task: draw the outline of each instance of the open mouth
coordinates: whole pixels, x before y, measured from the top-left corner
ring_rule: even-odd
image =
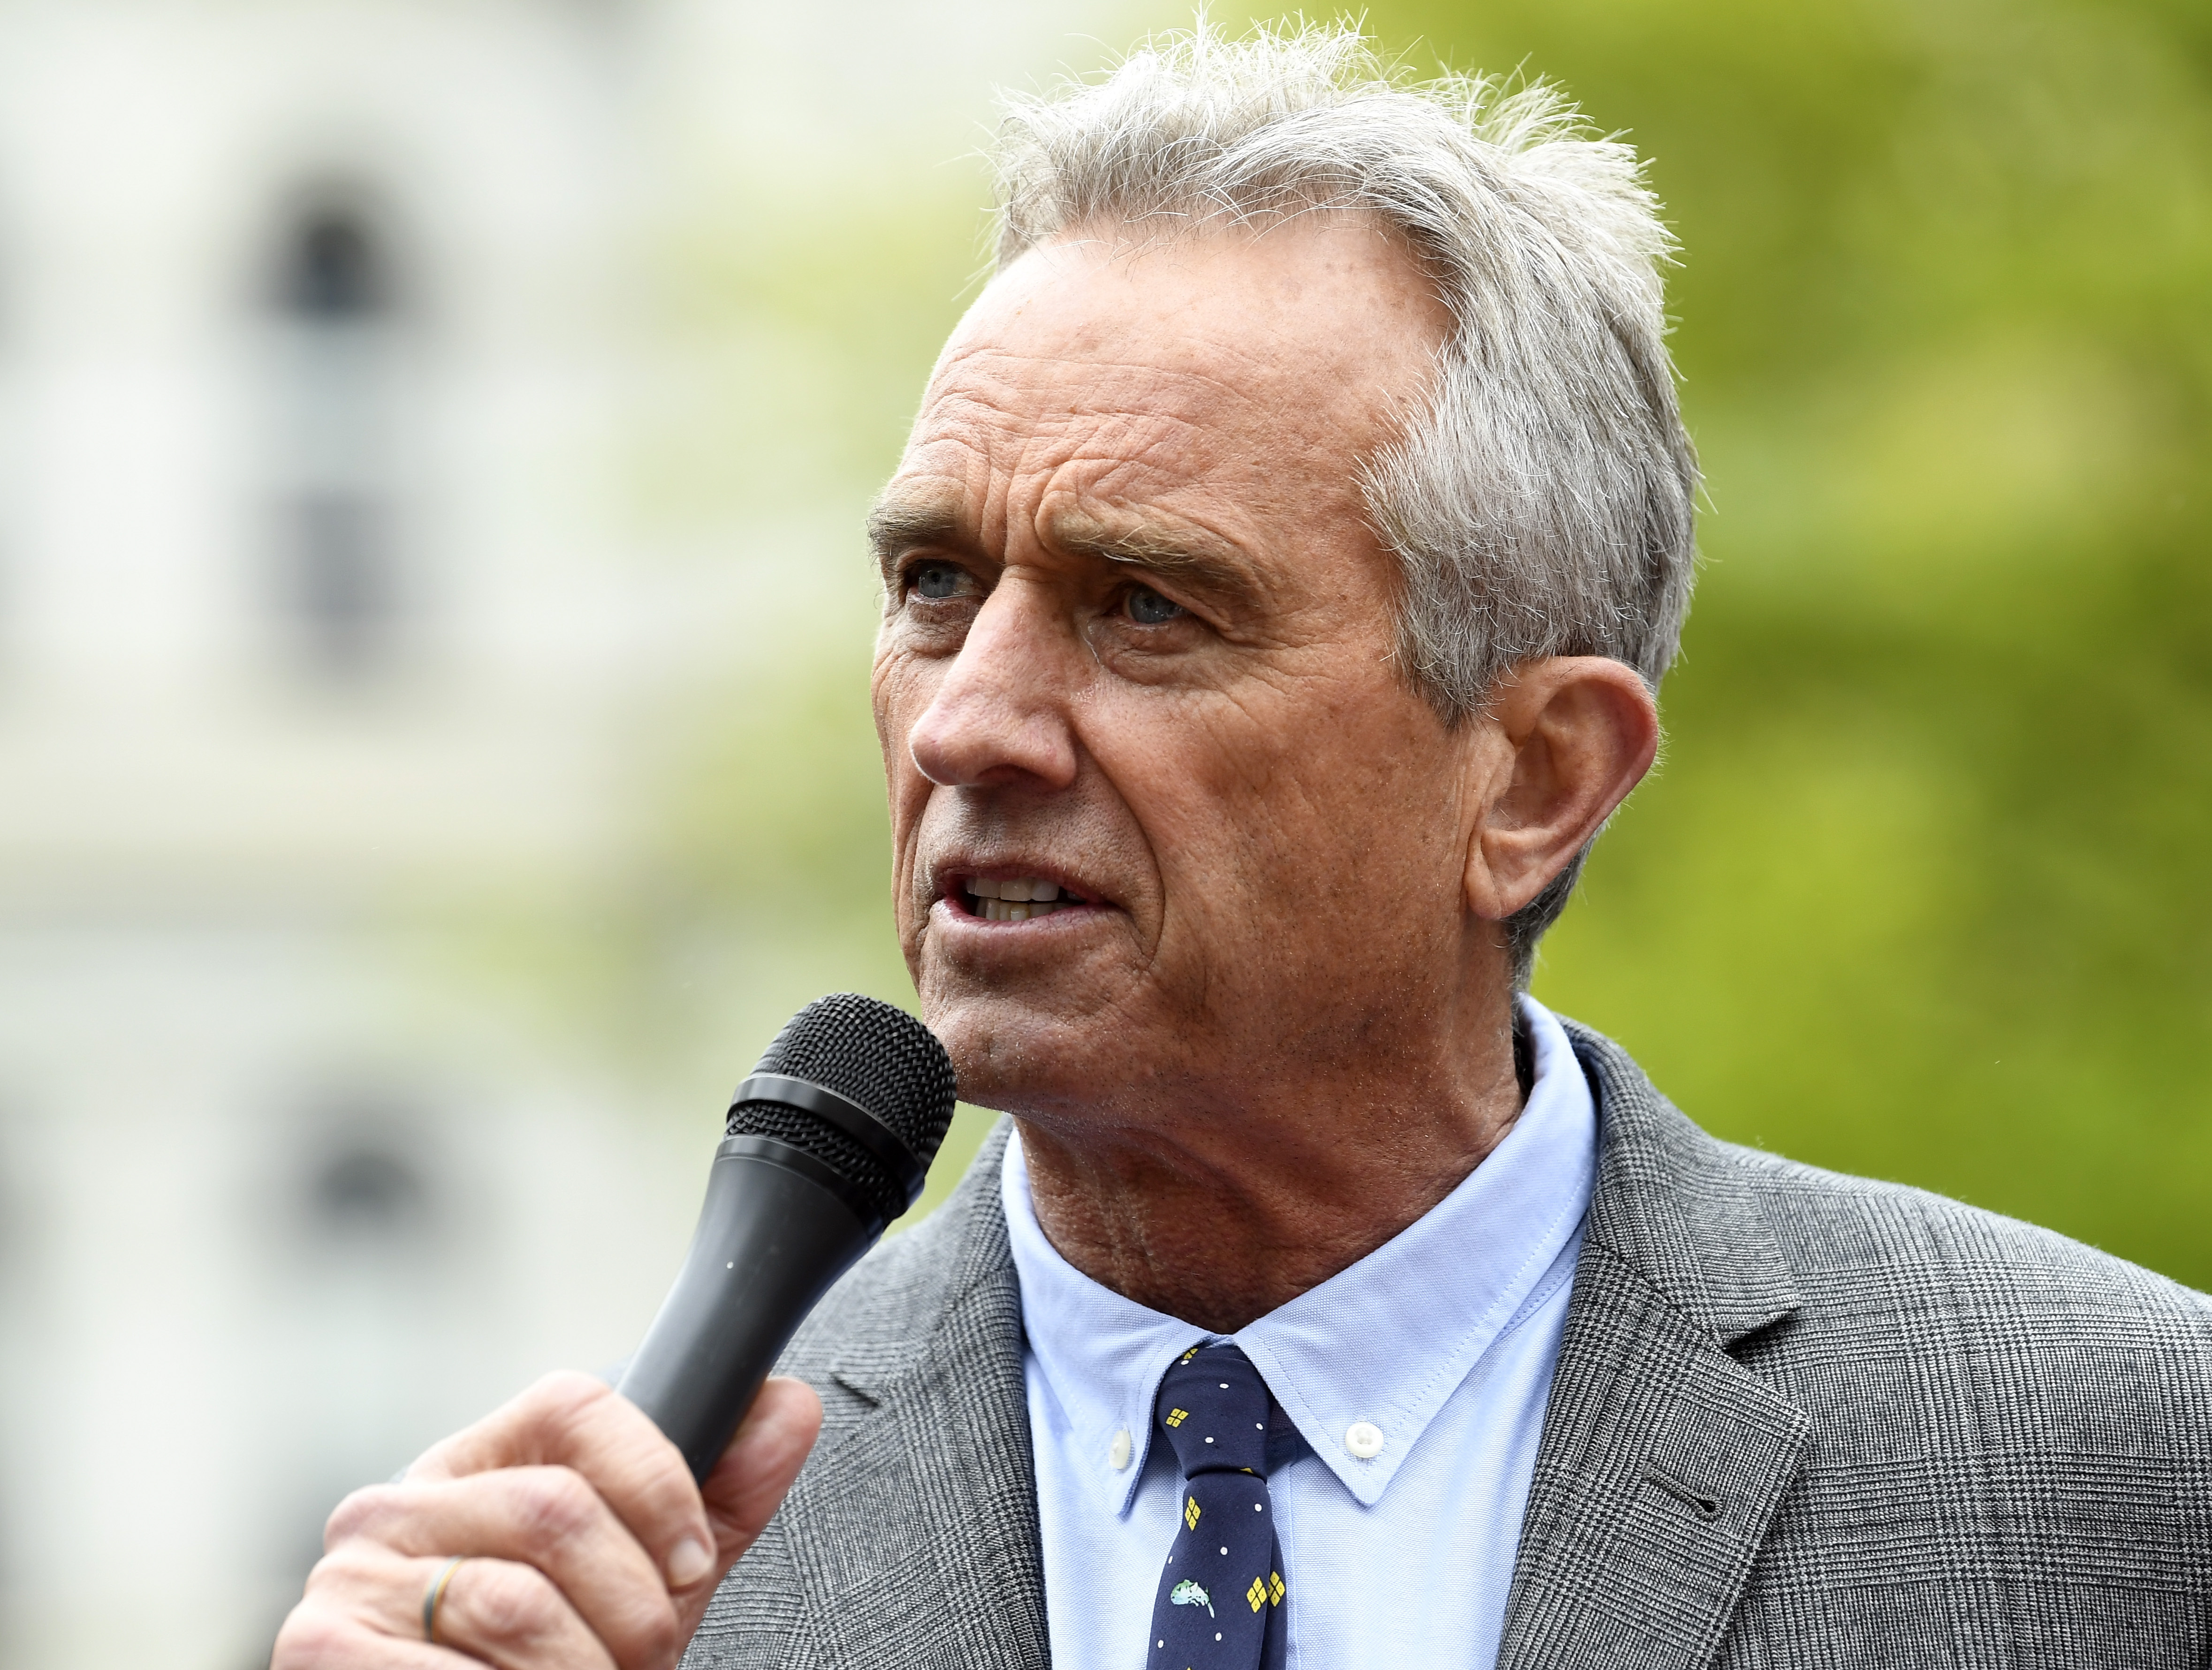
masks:
[[[1039,878],[1015,877],[996,878],[974,876],[963,878],[947,896],[955,905],[983,921],[1018,923],[1085,906],[1091,902],[1075,895],[1056,882]]]

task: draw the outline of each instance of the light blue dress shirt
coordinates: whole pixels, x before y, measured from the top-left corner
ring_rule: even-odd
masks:
[[[1595,1165],[1595,1113],[1588,1084],[1556,1018],[1526,997],[1521,1005],[1534,1045],[1535,1082],[1520,1119],[1492,1154],[1431,1211],[1359,1262],[1234,1334],[1288,1417],[1270,1436],[1271,1492],[1287,1580],[1290,1670],[1402,1670],[1495,1665],[1509,1584]],[[1192,1344],[1223,1339],[1114,1293],[1073,1268],[1040,1230],[1018,1137],[1008,1144],[1001,1182],[1027,1336],[1025,1371],[1040,1509],[1049,1638],[1055,1670],[1146,1670],[1155,1592],[1177,1523],[1180,1473],[1168,1444],[1152,1441],[1154,1398],[1165,1368]]]

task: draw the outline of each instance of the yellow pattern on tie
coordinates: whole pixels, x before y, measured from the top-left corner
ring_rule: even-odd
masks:
[[[1289,1610],[1285,1600],[1268,1604],[1285,1554],[1277,1540],[1267,1484],[1267,1445],[1273,1402],[1261,1373],[1237,1346],[1224,1344],[1191,1352],[1186,1363],[1167,1369],[1155,1394],[1156,1450],[1170,1449],[1184,1477],[1176,1529],[1156,1593],[1145,1670],[1171,1670],[1178,1660],[1206,1670],[1284,1670]]]
[[[1279,1606],[1286,1592],[1286,1587],[1279,1573],[1272,1573],[1269,1581],[1269,1596],[1273,1604]]]

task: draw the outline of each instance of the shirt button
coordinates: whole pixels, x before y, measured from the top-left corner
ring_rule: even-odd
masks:
[[[1129,1432],[1125,1429],[1117,1430],[1110,1442],[1108,1459],[1112,1468],[1117,1472],[1127,1469],[1131,1459],[1131,1441]]]
[[[1363,1421],[1354,1423],[1346,1429],[1344,1441],[1346,1448],[1355,1458],[1364,1460],[1372,1459],[1382,1452],[1385,1443],[1385,1436],[1382,1430],[1371,1423]]]

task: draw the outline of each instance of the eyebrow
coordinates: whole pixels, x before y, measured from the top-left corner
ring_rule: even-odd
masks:
[[[1164,578],[1184,582],[1232,604],[1255,610],[1263,601],[1262,589],[1250,567],[1225,548],[1217,548],[1212,540],[1136,521],[1117,525],[1079,512],[1065,512],[1049,521],[1047,530],[1054,544],[1072,554],[1089,556],[1158,574]]]
[[[916,548],[959,546],[967,543],[957,515],[941,502],[885,496],[872,507],[866,518],[866,533],[886,588],[896,589],[898,579],[897,564],[905,555]]]
[[[1090,557],[1184,582],[1246,610],[1257,610],[1264,601],[1263,589],[1249,564],[1212,540],[1138,521],[1108,520],[1070,509],[1048,518],[1045,531],[1054,546],[1071,555]],[[866,515],[866,532],[886,588],[896,589],[900,560],[916,549],[966,550],[974,544],[957,510],[940,500],[892,496],[879,499]]]

